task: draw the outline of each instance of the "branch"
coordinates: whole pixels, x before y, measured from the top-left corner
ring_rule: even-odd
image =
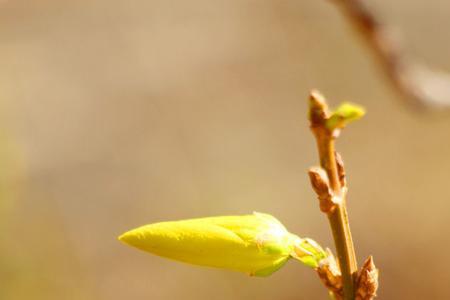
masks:
[[[320,160],[320,164],[321,168],[311,168],[309,172],[311,183],[319,198],[321,210],[327,214],[331,228],[336,248],[337,256],[342,277],[344,300],[355,300],[355,286],[358,272],[353,243],[350,230],[346,206],[346,197],[345,174],[341,158],[337,159],[335,149],[334,142],[339,133],[340,129],[345,125],[345,121],[358,118],[363,114],[362,110],[354,106],[346,105],[344,110],[336,110],[332,115],[329,111],[324,98],[320,93],[313,91],[310,95],[310,106],[309,116],[311,124],[311,129],[316,139]],[[335,121],[341,117],[341,122]]]
[[[366,5],[364,0],[334,0],[357,30],[366,41],[372,51],[377,58],[387,77],[402,98],[409,104],[411,104],[417,108],[435,109],[450,108],[450,75],[444,72],[430,70],[425,66],[412,61],[408,60],[404,52],[400,47],[398,41],[393,39],[389,30],[381,23],[379,19]]]

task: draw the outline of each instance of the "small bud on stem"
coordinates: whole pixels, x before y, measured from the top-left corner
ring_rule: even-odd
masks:
[[[321,211],[327,214],[333,212],[337,204],[334,202],[335,198],[331,189],[329,185],[329,182],[327,174],[323,168],[317,167],[310,168],[308,173],[310,178],[311,184],[317,195],[320,203],[320,207]]]
[[[355,300],[371,300],[375,298],[378,287],[378,278],[379,272],[377,268],[375,267],[372,256],[369,256],[362,267],[358,277],[357,284],[356,296]]]

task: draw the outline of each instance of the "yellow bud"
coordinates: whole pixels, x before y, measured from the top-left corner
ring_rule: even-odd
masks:
[[[275,218],[269,214],[255,213],[251,215],[213,217],[149,224],[129,231],[120,236],[119,240],[137,248],[160,256],[192,264],[234,270],[257,276],[268,276],[283,266],[291,256],[303,261],[294,250],[305,241],[288,232],[284,226]],[[312,253],[304,253],[302,258],[310,257]]]

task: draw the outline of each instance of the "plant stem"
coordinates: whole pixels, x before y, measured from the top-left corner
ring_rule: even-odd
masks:
[[[331,227],[343,280],[344,294],[344,300],[354,300],[354,284],[357,271],[357,267],[354,248],[351,234],[349,224],[346,206],[346,200],[344,196],[340,202],[332,212],[328,214],[329,223]],[[333,192],[340,195],[340,189],[341,189],[338,177],[336,163],[336,159],[334,151],[334,139],[328,135],[317,136],[318,148],[321,162],[321,166],[327,173]]]
[[[316,138],[320,161],[320,165],[327,172],[330,187],[334,195],[337,196],[334,209],[327,213],[335,244],[339,264],[342,276],[344,296],[345,300],[355,300],[355,282],[358,270],[357,266],[355,253],[347,214],[345,194],[341,185],[337,165],[334,142],[336,133],[326,127],[326,120],[329,114],[325,101],[320,95],[313,92],[311,96],[310,110],[311,128]]]

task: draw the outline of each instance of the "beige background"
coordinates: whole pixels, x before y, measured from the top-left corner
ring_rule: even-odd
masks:
[[[1,171],[0,299],[59,299],[186,299],[326,299],[326,294],[311,270],[293,262],[269,278],[260,279],[225,271],[192,267],[145,254],[119,244],[115,239],[120,232],[149,222],[203,216],[247,213],[255,210],[274,214],[298,235],[313,237],[323,245],[332,246],[329,229],[308,183],[306,169],[317,163],[314,142],[306,124],[306,98],[310,88],[320,88],[334,104],[346,99],[365,105],[369,115],[346,131],[338,143],[349,173],[349,209],[359,262],[372,253],[381,272],[380,299],[450,299],[450,264],[448,254],[450,226],[450,114],[422,115],[403,105],[382,75],[361,40],[355,35],[331,1],[195,0],[99,1],[12,0],[0,2],[0,113]],[[374,10],[401,32],[409,54],[442,69],[450,70],[449,1],[377,1],[370,1]]]

